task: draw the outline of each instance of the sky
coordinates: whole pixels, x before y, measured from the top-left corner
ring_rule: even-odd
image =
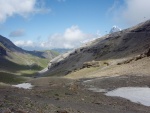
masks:
[[[110,29],[115,25],[122,29],[128,28],[146,20],[150,19],[150,10],[149,3],[150,5],[150,0],[0,0],[0,35],[1,35],[9,39],[18,46],[25,49],[30,50],[44,50],[56,48],[76,48],[85,43],[100,37],[108,33],[109,33]]]

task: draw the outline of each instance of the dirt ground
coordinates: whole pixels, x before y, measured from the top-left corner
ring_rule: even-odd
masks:
[[[115,88],[131,86],[140,86],[138,87],[145,86],[150,87],[150,76],[144,75],[135,75],[137,76],[131,75],[123,75],[121,76],[94,78],[88,79],[72,80],[64,78],[40,78],[34,79],[30,81],[29,82],[34,85],[34,89],[21,89],[13,87],[7,86],[0,86],[0,113],[150,113],[150,107],[143,106],[143,105],[131,102],[128,100],[122,98],[116,97],[109,97],[104,95],[104,93],[99,93],[93,92],[87,89],[92,86],[104,89],[111,90],[115,89]],[[85,82],[88,80],[90,82]]]

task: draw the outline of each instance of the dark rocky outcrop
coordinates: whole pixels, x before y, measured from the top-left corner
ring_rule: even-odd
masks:
[[[147,58],[148,57],[150,56],[150,48],[149,48],[146,54]]]
[[[150,48],[143,53],[132,58],[126,60],[122,62],[117,63],[117,65],[120,65],[130,63],[130,62],[139,60],[143,58],[148,57],[150,56]]]
[[[87,62],[83,63],[83,67],[81,68],[86,68],[95,67],[99,67],[100,66],[100,62],[98,61],[90,61],[92,62]]]
[[[5,49],[1,46],[0,47],[0,56],[6,56],[7,54]]]

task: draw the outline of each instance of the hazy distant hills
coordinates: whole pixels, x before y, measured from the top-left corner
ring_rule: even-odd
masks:
[[[60,48],[56,48],[52,49],[52,50],[57,52],[61,54],[65,53],[69,51],[74,50],[72,49]]]
[[[106,70],[108,69],[112,71],[109,73],[106,72],[105,75],[110,74],[121,73],[122,74],[126,72],[131,72],[127,70],[129,70],[133,71],[134,70],[137,74],[139,72],[143,73],[141,69],[146,70],[143,72],[148,72],[148,67],[143,68],[142,65],[144,64],[145,66],[149,63],[145,61],[147,60],[143,60],[145,56],[144,52],[147,52],[150,47],[150,21],[146,21],[131,28],[109,34],[88,43],[83,46],[72,51],[59,56],[54,59],[49,63],[48,70],[43,71],[40,75],[53,76],[65,76],[63,75],[72,76],[84,77],[91,76],[98,76],[103,75]],[[125,70],[119,69],[117,69],[120,65],[118,64],[127,64],[121,66],[126,66],[129,62],[130,64],[130,65],[125,68],[123,69]],[[139,63],[139,65],[137,65],[137,64],[129,69],[128,68],[132,64],[130,63],[138,63],[134,60],[136,59]],[[140,56],[142,60],[137,60]],[[116,69],[112,68],[117,67]],[[141,63],[142,61],[145,63]],[[136,68],[133,69],[135,66]]]

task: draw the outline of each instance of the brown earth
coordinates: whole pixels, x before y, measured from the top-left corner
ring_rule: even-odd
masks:
[[[150,88],[150,76],[144,75],[135,76],[127,75],[121,75],[123,76],[111,77],[104,77],[88,79],[73,80],[62,78],[39,78],[29,81],[30,82],[34,85],[34,88],[30,90],[21,89],[8,86],[1,86],[0,89],[0,113],[150,113],[150,107],[143,106],[143,105],[131,102],[128,100],[122,98],[116,97],[108,97],[103,94],[105,93],[97,93],[87,90],[89,89],[91,85],[96,87],[105,89],[110,90],[112,90],[119,87],[123,87],[132,86],[132,87],[137,86],[141,87],[142,86],[149,86]],[[92,80],[89,82],[84,82],[88,80]]]

